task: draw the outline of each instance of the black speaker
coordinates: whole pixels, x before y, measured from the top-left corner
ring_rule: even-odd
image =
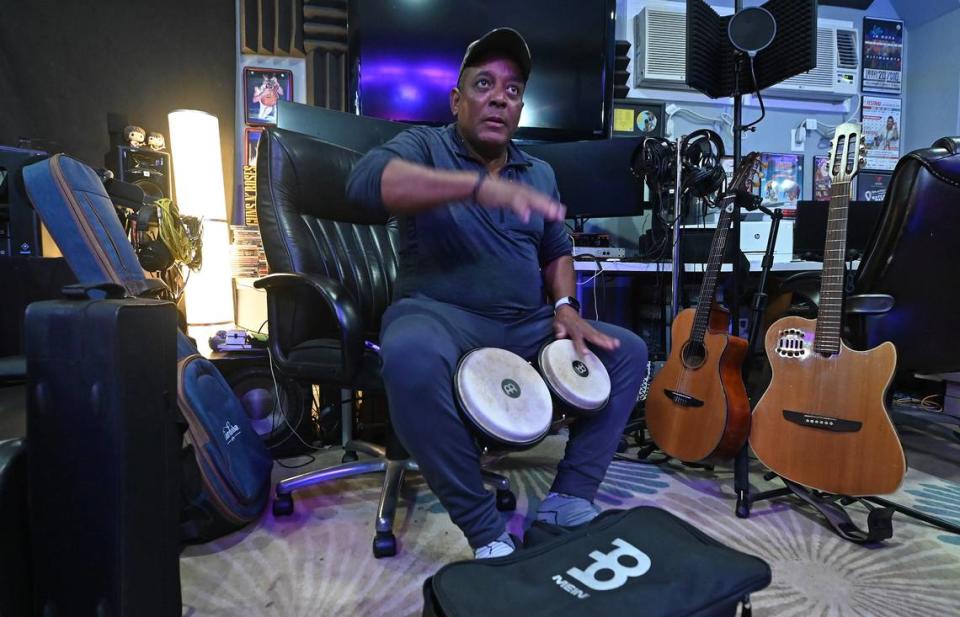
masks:
[[[117,180],[134,184],[142,189],[147,200],[152,201],[162,198],[173,199],[172,180],[172,168],[170,154],[166,152],[160,152],[144,148],[139,148],[128,146],[118,146]]]
[[[631,45],[629,41],[621,40],[617,40],[615,44],[615,61],[614,84],[614,98],[627,98],[630,89],[629,82],[630,73],[627,69],[630,61],[629,52]]]
[[[42,254],[40,221],[26,193],[21,172],[22,167],[45,157],[46,153],[35,150],[0,146],[0,258],[16,255],[28,257],[36,257]]]
[[[271,370],[267,352],[263,348],[243,351],[214,352],[210,358],[241,402],[255,432],[259,434],[265,445],[276,459],[305,453],[318,437],[312,416],[313,397],[310,389]]]

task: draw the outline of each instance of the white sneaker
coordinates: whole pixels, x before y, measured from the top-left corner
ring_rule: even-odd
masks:
[[[506,531],[495,540],[474,550],[475,559],[484,559],[502,557],[512,554],[516,550],[516,546],[510,535]]]

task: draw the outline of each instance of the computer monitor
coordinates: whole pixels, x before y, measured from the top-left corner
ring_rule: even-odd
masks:
[[[635,176],[631,168],[631,163],[634,153],[642,144],[644,137],[625,137],[614,139],[560,143],[525,144],[521,146],[524,151],[549,163],[555,172],[561,199],[566,206],[568,218],[581,217],[616,217],[641,215],[643,208],[644,186],[642,180]]]
[[[829,202],[821,201],[798,201],[793,235],[795,258],[811,261],[822,261],[826,238],[826,231]],[[863,201],[851,201],[849,205],[847,231],[847,259],[859,259],[873,235],[883,207],[882,203]]]

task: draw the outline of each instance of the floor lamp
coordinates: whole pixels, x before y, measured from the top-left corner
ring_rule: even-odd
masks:
[[[229,247],[229,239],[218,119],[212,115],[198,110],[176,110],[168,114],[176,196],[180,214],[202,218],[202,264],[200,269],[189,273],[185,290],[187,331],[196,340],[201,353],[209,354],[208,338],[218,330],[229,329],[234,323],[234,308]]]

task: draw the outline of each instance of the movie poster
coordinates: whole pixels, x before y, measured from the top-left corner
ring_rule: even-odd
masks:
[[[857,177],[857,200],[861,201],[878,202],[883,202],[892,174],[880,172],[861,172]]]
[[[866,169],[892,171],[900,157],[900,138],[901,104],[900,99],[863,95],[862,100],[862,128],[866,143]]]
[[[761,153],[761,160],[765,165],[760,194],[764,205],[780,207],[795,208],[797,202],[801,196],[803,157],[797,154],[787,154]]]
[[[891,94],[901,94],[903,47],[903,23],[899,21],[884,20],[865,17],[863,21],[863,35],[862,90]]]
[[[831,191],[832,181],[829,166],[829,156],[825,155],[816,155],[813,157],[814,169],[813,177],[812,198],[815,201],[829,201],[831,197]]]

